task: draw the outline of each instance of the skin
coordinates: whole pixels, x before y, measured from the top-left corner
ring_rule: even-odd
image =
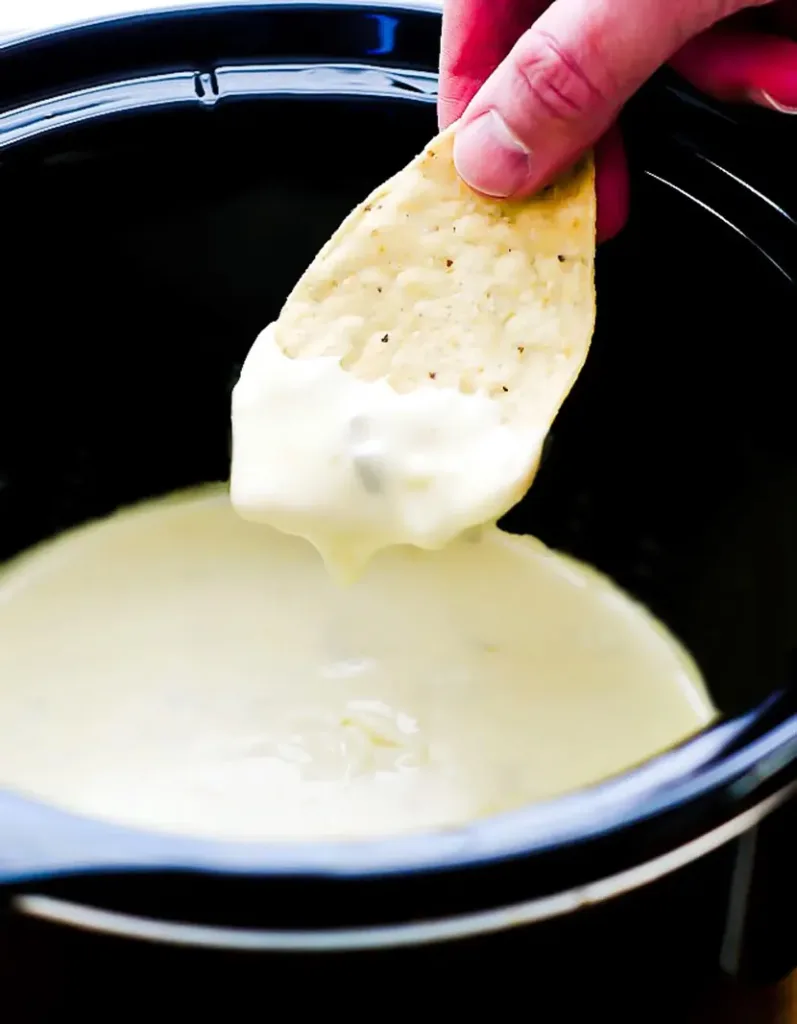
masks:
[[[441,128],[458,121],[454,155],[460,175],[473,189],[487,195],[522,197],[539,189],[593,144],[596,148],[598,171],[598,239],[608,239],[623,227],[628,207],[628,179],[617,117],[627,99],[665,62],[701,90],[720,100],[753,103],[790,115],[797,112],[797,0],[521,0],[444,0],[439,119]]]

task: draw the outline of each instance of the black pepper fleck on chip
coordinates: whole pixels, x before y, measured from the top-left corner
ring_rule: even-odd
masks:
[[[450,268],[452,266],[454,261],[449,258],[445,260],[446,267]]]
[[[386,343],[389,342],[389,333],[388,335],[387,333],[382,336],[381,341],[382,343]]]
[[[566,256],[562,254],[558,254],[557,258],[560,263],[564,263],[566,260]]]
[[[505,386],[502,386],[502,389],[505,393],[509,391],[509,388]]]
[[[428,377],[433,380],[436,379],[437,374],[435,373],[437,372],[429,372]]]

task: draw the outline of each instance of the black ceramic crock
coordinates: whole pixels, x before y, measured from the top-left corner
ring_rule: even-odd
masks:
[[[521,1012],[539,1020],[575,1020],[583,1005],[647,1021],[720,972],[761,982],[777,979],[797,964],[797,701],[797,427],[794,417],[797,203],[791,164],[797,125],[774,113],[718,108],[664,74],[638,97],[623,118],[633,181],[633,216],[622,236],[599,251],[599,325],[587,367],[554,427],[538,482],[506,523],[599,566],[656,612],[695,653],[723,715],[713,729],[621,777],[564,798],[455,830],[387,841],[277,845],[218,843],[133,831],[61,812],[8,790],[0,791],[0,1003],[11,1021],[58,1020],[66,1009],[114,1020],[140,1016],[340,1013],[359,1019],[427,1010]],[[220,5],[117,19],[0,44],[0,236],[2,247],[0,362],[0,560],[79,522],[181,486],[227,478],[230,392],[246,350],[312,256],[350,207],[421,148],[434,131],[439,15],[434,6],[320,2]],[[654,994],[628,1011],[629,992]]]

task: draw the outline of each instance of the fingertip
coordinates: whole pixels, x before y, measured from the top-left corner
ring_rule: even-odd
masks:
[[[442,95],[438,97],[437,106],[437,120],[438,130],[442,132],[457,120],[456,110],[456,106],[447,98]]]
[[[596,232],[598,242],[602,243],[614,237],[621,231],[627,220],[630,201],[630,181],[624,145],[619,125],[613,124],[595,146],[596,174],[597,216]]]
[[[478,85],[464,79],[441,79],[440,91],[437,102],[437,114],[438,126],[441,131],[449,127],[463,115],[473,95],[478,90]]]
[[[718,27],[702,34],[689,42],[671,60],[672,67],[695,87],[719,100],[729,102],[748,102],[786,113],[794,113],[797,108],[797,42],[777,35],[745,32]]]
[[[797,104],[793,101],[787,102],[777,99],[771,94],[765,90],[758,90],[751,93],[750,100],[755,104],[780,113],[792,115],[797,114]],[[785,90],[780,93],[780,95],[785,95]]]
[[[470,102],[484,83],[505,58],[519,37],[548,4],[549,0],[490,0],[488,4],[481,0],[446,0],[443,7],[438,108],[438,124],[442,131],[463,115]]]
[[[464,182],[477,192],[493,198],[520,197],[533,191],[530,181],[531,154],[518,138],[514,135],[496,110],[488,109],[471,120],[467,120],[456,132],[453,153],[456,170]]]

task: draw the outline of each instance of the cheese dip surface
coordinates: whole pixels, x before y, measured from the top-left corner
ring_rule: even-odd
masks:
[[[9,564],[0,577],[0,783],[71,810],[144,827],[226,838],[263,839],[390,835],[458,824],[564,792],[614,774],[690,735],[714,715],[695,666],[675,641],[641,608],[594,571],[553,553],[537,541],[511,537],[491,528],[469,534],[436,553],[399,546],[380,553],[357,584],[340,589],[310,543],[239,519],[225,493],[214,488],[151,502],[58,538]]]

